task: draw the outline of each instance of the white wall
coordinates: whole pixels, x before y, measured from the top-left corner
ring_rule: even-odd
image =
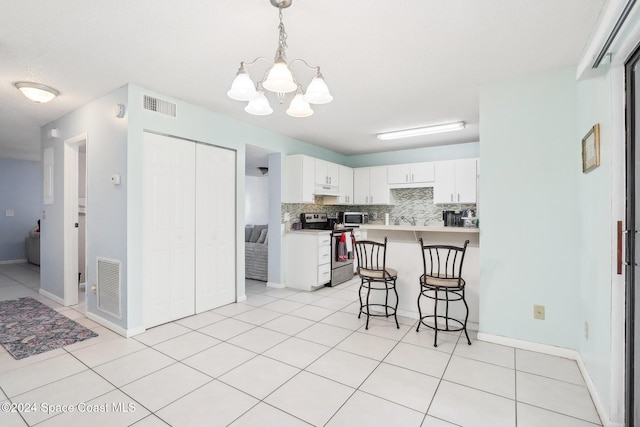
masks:
[[[245,178],[245,225],[268,224],[269,202],[269,180],[268,176],[259,177],[246,175]]]
[[[580,141],[577,137],[577,85],[573,68],[560,71],[536,75],[483,86],[480,91],[480,124],[482,172],[480,176],[480,197],[482,201],[480,275],[480,332],[573,349],[578,347],[577,331],[582,314],[578,301],[580,272],[580,243],[578,184],[581,168]],[[533,320],[533,304],[546,305],[546,320]]]

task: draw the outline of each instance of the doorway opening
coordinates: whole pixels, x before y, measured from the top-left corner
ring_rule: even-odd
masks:
[[[87,135],[83,134],[64,141],[64,223],[63,227],[64,237],[64,306],[76,305],[79,303],[79,298],[81,287],[87,280],[86,244],[87,238],[87,187]],[[82,292],[82,302],[86,301],[86,293]]]

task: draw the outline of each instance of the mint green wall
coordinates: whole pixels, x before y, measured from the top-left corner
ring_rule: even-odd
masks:
[[[482,171],[480,178],[481,221],[480,294],[480,332],[573,349],[578,347],[577,332],[581,311],[578,301],[580,273],[580,241],[578,183],[581,167],[580,140],[576,138],[578,93],[574,69],[568,69],[483,86],[480,90],[480,124]],[[533,304],[546,305],[546,320],[533,320]]]
[[[610,407],[611,369],[612,358],[611,351],[612,224],[616,221],[612,218],[612,150],[611,127],[611,76],[608,72],[605,76],[583,81],[578,84],[578,129],[576,141],[580,141],[595,123],[600,123],[600,141],[601,163],[599,167],[585,174],[580,173],[578,178],[580,239],[578,243],[580,256],[580,288],[579,299],[582,310],[578,334],[578,348],[582,358],[597,389],[600,399],[606,407]],[[589,323],[589,337],[585,339],[583,328],[584,320]]]
[[[346,165],[352,167],[361,167],[422,162],[479,157],[479,142],[470,142],[472,143],[454,144],[450,145],[403,150],[348,156]]]

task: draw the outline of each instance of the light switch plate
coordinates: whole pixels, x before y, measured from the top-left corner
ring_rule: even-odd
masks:
[[[5,214],[7,218],[8,217],[13,217],[15,213],[14,212],[13,210],[6,210]]]

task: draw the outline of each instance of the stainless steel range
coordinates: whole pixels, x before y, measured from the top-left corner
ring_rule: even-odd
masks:
[[[333,230],[330,222],[326,213],[301,213],[300,218],[303,229],[324,230],[329,230],[331,233],[331,280],[327,286],[334,286],[347,281],[353,278],[354,272],[353,264],[354,260],[354,255],[353,248],[349,251],[353,228],[345,228]],[[341,245],[341,240],[344,233],[345,246]]]

